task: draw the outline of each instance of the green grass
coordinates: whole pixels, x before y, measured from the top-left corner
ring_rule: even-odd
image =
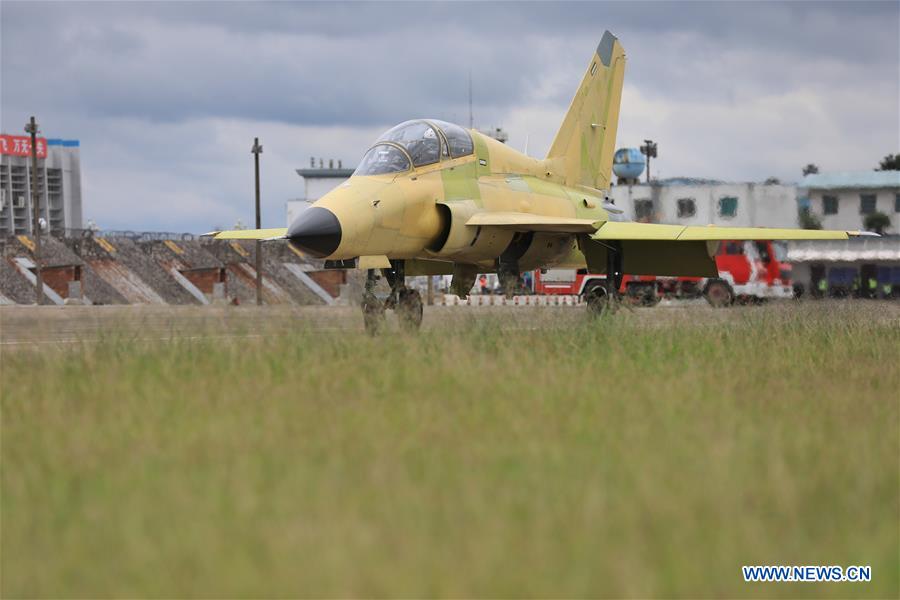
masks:
[[[536,329],[510,328],[500,317],[464,320],[406,337],[303,331],[271,338],[143,341],[108,330],[97,343],[3,353],[2,366],[2,597],[487,596],[491,597],[628,596],[702,597],[771,596],[897,597],[900,592],[900,395],[900,323],[880,308],[813,308],[736,310],[716,327],[686,320],[648,323],[628,312],[595,324],[572,319],[552,328],[553,310]],[[743,564],[872,565],[873,582],[864,584],[744,584],[739,570]]]

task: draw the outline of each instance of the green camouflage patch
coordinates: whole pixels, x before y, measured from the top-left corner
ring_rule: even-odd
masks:
[[[481,206],[481,200],[480,193],[476,176],[476,162],[470,162],[456,167],[441,170],[441,175],[445,201],[472,200],[479,206]]]
[[[478,177],[487,176],[491,174],[490,165],[490,154],[484,139],[479,135],[472,135],[475,146],[477,163],[476,165]],[[480,163],[484,161],[484,166]]]

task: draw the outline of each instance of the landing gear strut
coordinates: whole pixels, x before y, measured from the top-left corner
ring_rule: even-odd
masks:
[[[596,316],[608,313],[613,313],[619,308],[620,302],[619,288],[623,277],[623,261],[621,245],[619,242],[609,242],[606,246],[606,279],[603,286],[599,285],[590,288],[585,291],[585,299],[589,314]]]
[[[376,269],[368,269],[367,276],[362,301],[362,308],[366,332],[372,336],[377,335],[383,326],[385,306],[383,302],[376,297],[374,292],[378,277]]]
[[[501,288],[506,298],[509,299],[513,298],[518,288],[520,274],[517,262],[507,263],[499,260],[497,268],[497,273]]]
[[[382,269],[382,273],[386,279],[391,289],[390,295],[383,303],[375,294],[375,287],[377,283],[378,275],[375,269],[368,269],[362,304],[365,328],[370,335],[377,335],[384,326],[385,310],[393,309],[397,315],[402,329],[409,332],[416,331],[420,328],[423,316],[423,305],[420,294],[417,290],[409,288],[405,285],[405,265],[403,260],[392,260],[390,269]]]

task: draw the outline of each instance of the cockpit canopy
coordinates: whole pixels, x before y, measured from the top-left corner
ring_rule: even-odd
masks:
[[[356,170],[354,175],[373,175],[396,172],[402,172],[410,169],[410,161],[414,168],[435,163],[442,159],[457,158],[471,154],[474,150],[472,139],[466,130],[456,125],[440,120],[412,120],[400,124],[384,133],[367,153]]]

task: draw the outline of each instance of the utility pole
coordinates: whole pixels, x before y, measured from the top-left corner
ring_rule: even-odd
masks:
[[[646,176],[647,184],[650,185],[650,161],[651,157],[656,158],[657,156],[657,145],[658,144],[649,139],[644,141],[645,145],[641,146],[640,149],[641,153],[647,157],[647,165]]]
[[[256,229],[261,229],[260,189],[259,155],[262,153],[263,149],[259,142],[258,136],[256,137],[251,152],[254,156],[255,172],[255,225]],[[255,248],[256,254],[256,277],[257,305],[262,305],[262,245],[261,240],[257,239]]]
[[[474,124],[472,103],[472,73],[470,68],[468,75],[468,97],[469,125],[469,129],[474,129]]]
[[[41,244],[40,211],[40,195],[38,187],[38,178],[36,137],[38,132],[38,126],[34,116],[31,116],[30,120],[25,127],[25,132],[30,134],[31,138],[31,165],[32,178],[31,182],[33,217],[33,233],[35,245],[34,253],[36,268],[36,302],[39,306],[43,300],[43,290]]]

